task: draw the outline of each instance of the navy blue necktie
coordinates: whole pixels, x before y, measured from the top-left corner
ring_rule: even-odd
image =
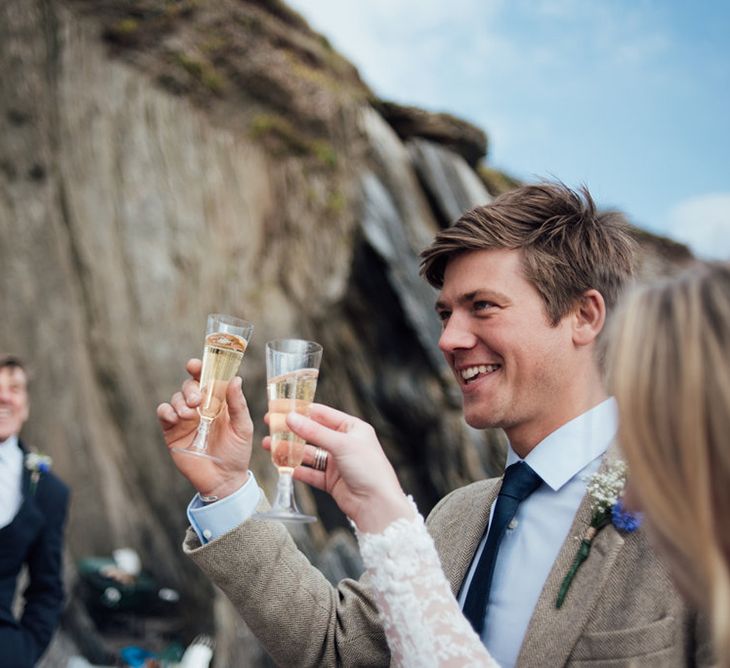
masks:
[[[483,630],[486,610],[496,560],[500,544],[508,524],[513,518],[520,503],[536,490],[543,480],[525,462],[521,461],[509,466],[505,471],[503,482],[496,503],[486,542],[470,585],[464,605],[463,612],[477,633],[481,636]]]

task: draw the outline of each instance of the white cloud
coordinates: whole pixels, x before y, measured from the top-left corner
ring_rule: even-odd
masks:
[[[689,245],[695,254],[706,259],[730,259],[730,193],[715,193],[690,198],[681,202],[670,210],[668,217],[668,232],[670,236]]]

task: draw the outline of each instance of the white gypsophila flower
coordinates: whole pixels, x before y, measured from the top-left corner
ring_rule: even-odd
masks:
[[[51,469],[52,461],[50,456],[32,452],[27,454],[25,461],[25,467],[31,471],[36,471],[45,472]]]
[[[616,504],[624,488],[626,475],[626,463],[618,459],[610,462],[605,471],[592,475],[589,480],[587,486],[587,491],[591,499],[591,508],[594,513],[603,512],[607,511]]]

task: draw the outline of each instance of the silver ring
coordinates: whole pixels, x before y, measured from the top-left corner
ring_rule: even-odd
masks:
[[[315,469],[321,471],[325,471],[327,464],[328,452],[321,448],[317,447],[314,454],[314,460],[312,466]]]

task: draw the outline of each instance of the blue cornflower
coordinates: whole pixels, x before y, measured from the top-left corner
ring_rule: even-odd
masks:
[[[613,525],[619,530],[628,533],[634,532],[640,527],[642,519],[641,513],[633,513],[625,510],[621,499],[619,498],[612,508],[611,512]]]

